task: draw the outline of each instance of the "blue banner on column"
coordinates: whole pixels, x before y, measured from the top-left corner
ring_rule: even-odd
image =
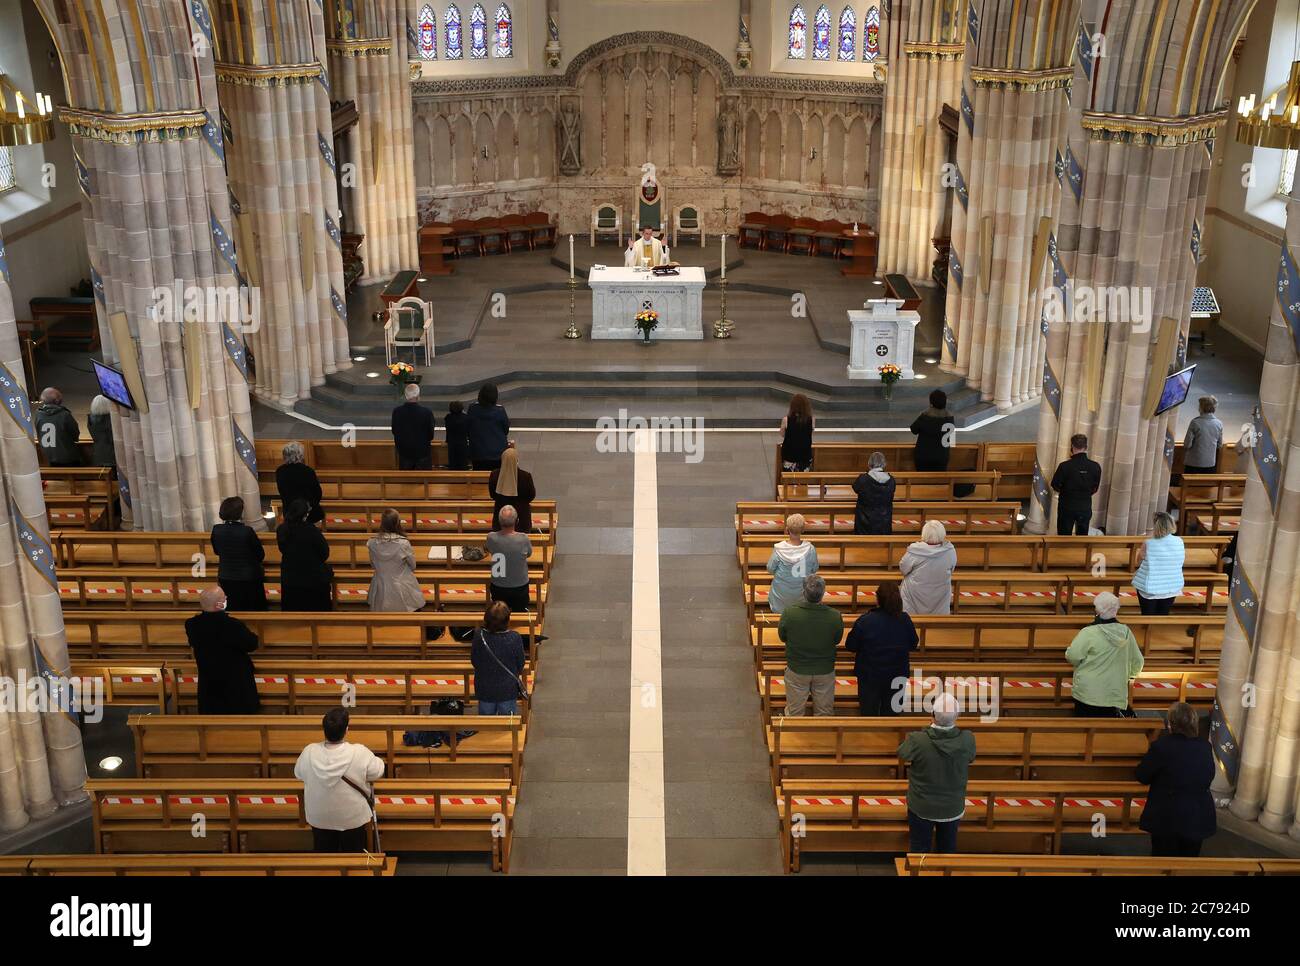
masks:
[[[332,172],[336,171],[334,151],[323,135],[318,130],[318,147],[325,162]]]
[[[324,222],[327,233],[337,247],[341,247],[341,234],[338,226],[326,211],[324,215]]]
[[[1172,470],[1174,461],[1176,446],[1176,442],[1174,436],[1167,428],[1164,442],[1163,453],[1165,461],[1169,469]]]
[[[233,240],[219,221],[214,213],[210,211],[210,228],[214,244],[218,252],[242,285],[243,281],[239,271],[235,249]]]
[[[91,273],[92,287],[96,300],[106,308],[106,298],[105,289],[102,277],[92,265],[90,268]]]
[[[1281,459],[1275,438],[1267,419],[1258,411],[1253,421],[1254,438],[1251,450],[1254,462],[1262,484],[1267,492],[1273,512],[1277,512],[1281,486]]]
[[[963,287],[963,275],[961,263],[954,248],[950,247],[949,254],[949,266],[950,274],[956,282],[959,290]]]
[[[1064,157],[1064,167],[1066,180],[1076,200],[1080,201],[1083,188],[1083,170],[1067,144]]]
[[[222,325],[223,335],[223,343],[232,361],[243,376],[248,377],[247,363],[244,343],[227,322],[223,321]]]
[[[1080,63],[1088,80],[1092,80],[1093,62],[1093,49],[1091,39],[1086,26],[1081,19],[1079,26],[1077,49]]]
[[[1060,419],[1061,391],[1059,382],[1049,361],[1045,359],[1044,364],[1042,389],[1044,397],[1052,409],[1055,416]]]
[[[52,548],[48,540],[32,526],[20,513],[12,498],[9,502],[11,520],[13,521],[24,555],[40,575],[57,592],[58,586]]]
[[[980,26],[979,16],[972,1],[968,7],[968,35],[972,44],[977,44],[979,36]]]
[[[1199,263],[1201,259],[1201,227],[1196,219],[1194,219],[1191,231],[1190,248],[1195,263]]]
[[[1055,149],[1054,164],[1054,172],[1059,185],[1064,186],[1065,160],[1061,153],[1059,148]]]
[[[5,409],[29,439],[35,440],[35,433],[27,390],[8,368],[0,362],[0,391]]]
[[[118,476],[119,490],[123,504],[128,507],[132,506],[131,492],[128,478],[124,475],[119,467],[117,471]]]
[[[972,136],[974,135],[974,113],[972,104],[963,85],[961,92],[961,113],[968,129],[968,133]]]
[[[958,200],[962,203],[963,211],[968,210],[968,189],[959,166],[954,163],[953,168],[955,176],[955,182],[954,186]]]
[[[209,56],[216,57],[211,18],[205,5],[201,0],[191,0],[190,9],[192,17],[207,41],[208,47],[212,52]]]
[[[331,294],[331,304],[334,311],[340,320],[346,322],[347,318],[346,307],[344,302],[337,292],[331,287],[330,296]]]
[[[1298,351],[1300,353],[1300,275],[1293,257],[1284,238],[1280,259],[1277,280],[1278,301],[1283,319],[1291,332]]]
[[[1050,330],[1050,325],[1045,312],[1040,317],[1040,332],[1045,339],[1048,335]]]
[[[1037,458],[1035,458],[1032,485],[1033,494],[1040,506],[1045,518],[1050,517],[1051,509],[1051,490],[1043,474]]]
[[[1221,696],[1216,696],[1213,706],[1209,724],[1209,737],[1218,763],[1230,783],[1236,784],[1240,763],[1240,748],[1223,713],[1220,702]]]
[[[254,446],[241,430],[232,414],[231,419],[232,433],[236,452],[255,479],[258,473],[256,454]]]
[[[1064,320],[1068,320],[1071,314],[1069,300],[1069,279],[1060,260],[1056,240],[1054,234],[1049,234],[1048,255],[1052,268],[1052,287],[1058,291]]]
[[[77,154],[74,151],[74,163],[78,179],[79,187],[86,199],[90,201],[92,194],[90,173]]]
[[[4,242],[2,237],[0,237],[0,278],[7,283],[11,282],[7,261],[7,257]]]
[[[1259,613],[1259,602],[1258,595],[1244,568],[1239,555],[1234,564],[1229,590],[1231,611],[1241,627],[1243,635],[1253,648]]]
[[[228,190],[231,211],[233,215],[238,216],[242,215],[242,206],[238,198],[232,190]]]
[[[221,123],[213,118],[210,113],[205,112],[205,124],[203,128],[203,132],[205,139],[218,158],[224,165],[225,160],[224,141],[224,134]]]
[[[942,337],[951,361],[955,362],[957,358],[957,342],[953,331],[949,324],[945,321],[942,331]]]

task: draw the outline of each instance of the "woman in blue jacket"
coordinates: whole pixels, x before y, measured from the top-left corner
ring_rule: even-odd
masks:
[[[883,581],[876,590],[877,606],[857,619],[845,642],[846,649],[854,654],[860,715],[872,717],[897,715],[902,711],[902,697],[897,693],[905,689],[910,670],[909,653],[918,648],[918,637],[910,616],[904,612],[899,584],[895,581]]]
[[[1185,559],[1185,548],[1182,539],[1175,534],[1176,526],[1171,514],[1158,511],[1154,516],[1152,537],[1144,542],[1138,553],[1139,565],[1133,579],[1133,585],[1138,593],[1140,610],[1143,615],[1168,615],[1175,600],[1184,588],[1183,567]]]
[[[470,405],[466,413],[466,427],[468,435],[472,468],[477,471],[489,471],[500,467],[502,454],[507,447],[510,424],[506,410],[498,404],[498,388],[489,382],[480,388],[476,402]]]
[[[1189,704],[1178,702],[1170,707],[1166,733],[1155,740],[1136,769],[1136,780],[1151,787],[1139,823],[1140,828],[1152,836],[1152,856],[1195,857],[1199,855],[1204,841],[1215,833],[1217,826],[1214,804],[1210,789],[1215,773],[1214,755],[1209,742],[1199,736],[1197,713]]]

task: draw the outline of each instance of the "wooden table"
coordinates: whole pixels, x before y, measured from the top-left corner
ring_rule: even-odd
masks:
[[[847,229],[842,232],[847,245],[851,245],[851,264],[841,269],[842,276],[863,277],[875,277],[878,239],[875,231],[869,228],[856,233],[851,229]]]
[[[406,297],[418,295],[418,272],[407,270],[397,273],[381,293],[380,298],[386,307]]]
[[[446,263],[444,255],[451,254],[454,250],[445,240],[453,231],[450,225],[426,225],[419,230],[419,255],[421,270],[424,275],[439,276],[448,276],[454,273],[454,267]]]

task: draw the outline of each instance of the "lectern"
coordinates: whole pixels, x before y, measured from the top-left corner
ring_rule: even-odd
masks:
[[[848,315],[851,325],[850,362],[846,370],[849,378],[879,380],[879,366],[889,363],[896,365],[901,369],[901,379],[914,379],[913,360],[915,329],[920,320],[919,312],[902,310],[903,301],[896,299],[873,299],[866,302],[863,310],[849,310]]]

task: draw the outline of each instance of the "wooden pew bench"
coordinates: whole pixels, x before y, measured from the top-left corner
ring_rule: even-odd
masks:
[[[485,499],[463,500],[382,502],[371,500],[328,500],[323,502],[321,508],[325,516],[321,526],[327,533],[357,531],[372,534],[377,531],[382,514],[388,509],[394,509],[401,515],[404,528],[409,535],[420,533],[487,533],[491,528],[493,502]],[[551,532],[553,539],[558,531],[558,514],[554,500],[535,500],[532,505],[534,534]],[[273,500],[273,506],[278,520],[282,519],[282,508]]]
[[[1300,859],[1188,858],[1133,856],[1057,855],[945,855],[909,854],[894,861],[898,876],[963,876],[967,875],[1034,876],[1043,875],[1066,876],[1193,876],[1300,875]]]
[[[269,716],[130,715],[127,721],[135,740],[135,760],[142,777],[289,777],[304,746],[321,740],[320,720],[312,715]],[[348,740],[365,745],[386,763],[385,775],[391,777],[502,778],[518,784],[527,729],[518,716],[353,715],[349,727]],[[445,732],[450,739],[437,749],[402,744],[405,731]],[[476,733],[460,740],[456,734],[471,731]]]
[[[1067,664],[922,663],[916,660],[905,688],[905,708],[916,714],[925,710],[921,700],[944,689],[957,697],[965,713],[977,713],[978,701],[991,702],[1003,713],[1073,713],[1072,688],[1073,668]],[[1130,707],[1164,712],[1173,701],[1184,701],[1207,712],[1215,700],[1218,672],[1217,666],[1193,666],[1176,668],[1144,669],[1130,687]],[[765,664],[757,671],[757,682],[765,720],[784,714],[786,695],[784,662]],[[856,716],[858,710],[857,681],[850,654],[845,653],[836,667],[835,706],[837,713]]]
[[[896,502],[893,507],[893,532],[899,534],[919,534],[924,523],[930,520],[940,520],[949,533],[996,534],[1013,534],[1017,532],[1017,517],[1021,512],[1021,504],[1012,502]],[[853,534],[855,504],[850,502],[802,504],[787,502],[737,502],[736,535],[784,533],[786,517],[798,512],[805,517],[806,535],[821,533]]]
[[[263,713],[282,714],[321,713],[339,704],[344,687],[352,687],[357,711],[369,714],[418,714],[427,710],[432,699],[457,698],[475,708],[473,666],[467,661],[366,661],[254,660],[254,675]],[[150,665],[108,665],[74,661],[71,666],[71,677],[102,684],[105,703],[111,706],[158,706],[161,713],[198,713],[198,669],[194,661],[176,660]],[[527,722],[530,702],[520,699],[520,716]],[[531,691],[535,672],[527,670],[524,677]]]
[[[95,850],[102,853],[161,852],[240,853],[310,851],[313,837],[305,816],[302,783],[295,779],[180,779],[109,779],[88,781],[86,787],[92,801]],[[419,779],[411,780],[381,779],[374,785],[381,847],[393,851],[487,853],[494,871],[508,871],[516,790],[508,780]],[[201,815],[205,834],[196,838],[192,830]]]
[[[354,853],[350,854],[248,854],[40,855],[0,856],[0,876],[271,876],[282,877],[305,876],[390,876],[395,874],[398,858],[381,854]]]
[[[977,756],[970,768],[972,778],[1008,780],[1131,781],[1133,770],[1153,740],[1165,731],[1162,718],[1111,719],[1004,717],[987,722],[966,714],[958,722],[976,738]],[[929,716],[911,715],[888,718],[836,717],[775,717],[766,729],[774,786],[795,778],[905,778],[905,764],[897,758],[897,749],[908,733],[926,727]]]
[[[297,440],[304,448],[304,462],[318,471],[345,469],[397,471],[398,467],[394,445],[391,438],[380,440],[373,439],[353,440],[348,445],[338,438]],[[259,438],[254,442],[260,481],[270,481],[273,487],[275,470],[283,463],[283,449],[290,439]],[[436,440],[431,444],[434,466],[445,465],[449,459],[445,440]]]
[[[468,660],[470,645],[452,638],[448,628],[473,626],[478,622],[467,614],[450,612],[376,613],[359,610],[350,612],[290,613],[275,611],[238,613],[239,619],[259,638],[256,661],[271,660]],[[73,660],[117,664],[193,659],[183,624],[189,613],[173,609],[66,608],[63,618],[70,656]],[[509,626],[522,635],[530,664],[537,659],[537,640],[543,626],[537,614],[511,614]]]
[[[465,470],[402,471],[394,469],[322,469],[317,471],[323,501],[346,500],[386,501],[483,500],[488,498],[488,472]],[[260,494],[269,498],[279,497],[273,471],[269,480],[259,473]]]
[[[1222,507],[1235,506],[1239,513],[1244,496],[1246,476],[1242,474],[1228,473],[1209,474],[1184,474],[1180,482],[1170,487],[1168,504],[1171,510],[1178,511],[1179,533],[1186,532],[1191,517],[1213,514],[1216,503]]]
[[[957,834],[961,851],[1054,853],[1059,851],[1063,834],[1092,834],[1101,815],[1107,835],[1143,834],[1137,825],[1148,794],[1147,787],[1135,782],[972,781],[967,785],[966,810]],[[786,780],[775,790],[787,872],[799,872],[803,853],[903,852],[908,848],[907,781],[896,780]]]
[[[1064,652],[1080,629],[1094,619],[1084,610],[1068,615],[1028,614],[932,615],[912,617],[919,639],[919,649],[911,657],[913,666],[927,667],[927,662],[1064,662]],[[1209,614],[1154,616],[1124,613],[1121,618],[1134,634],[1149,668],[1217,664],[1222,644],[1225,614],[1220,611]],[[750,621],[756,668],[766,663],[784,662],[784,646],[778,635],[779,615],[759,613]],[[844,616],[845,638],[859,615],[847,612]]]
[[[73,529],[98,531],[107,529],[111,511],[110,507],[88,494],[69,494],[47,493],[44,499],[49,526],[53,529]]]
[[[964,484],[974,487],[969,499],[981,502],[995,502],[999,500],[999,473],[995,471],[890,472],[896,484],[895,500],[899,502],[950,502],[955,500],[954,487]],[[836,472],[816,470],[807,472],[782,472],[777,488],[776,499],[789,502],[821,502],[855,500],[852,484],[859,478],[859,472]]]
[[[1221,535],[1228,539],[1239,532],[1243,506],[1239,503],[1213,503],[1207,508],[1201,508],[1188,513],[1185,532],[1189,534],[1200,534]],[[1192,538],[1184,536],[1185,540]]]

